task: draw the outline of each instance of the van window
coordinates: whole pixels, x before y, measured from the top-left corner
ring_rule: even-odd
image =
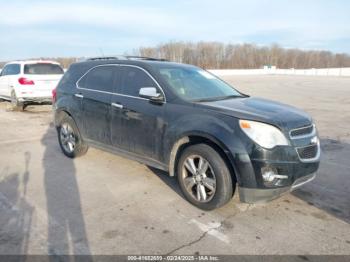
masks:
[[[140,88],[145,87],[157,87],[155,83],[150,77],[148,74],[147,74],[142,70],[138,68],[126,66],[122,66],[122,78],[121,93],[127,95],[138,97]]]
[[[100,66],[95,68],[94,68],[87,73],[80,81],[79,79],[78,85],[80,88],[84,88],[94,90],[109,92],[113,92],[114,80],[114,76],[117,69],[115,66]]]
[[[5,66],[1,75],[3,76],[8,75],[15,75],[20,74],[20,65],[18,64],[9,64]]]
[[[60,65],[49,63],[38,63],[36,64],[28,64],[24,65],[24,74],[43,75],[60,74],[64,74],[64,72]]]

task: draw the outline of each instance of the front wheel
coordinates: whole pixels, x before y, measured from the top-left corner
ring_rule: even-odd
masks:
[[[229,202],[233,195],[233,187],[231,175],[229,169],[219,153],[212,147],[206,144],[197,144],[188,147],[184,150],[178,162],[177,169],[177,176],[180,187],[186,199],[196,206],[204,210],[211,210],[222,206]]]
[[[58,127],[57,125],[58,138],[60,146],[62,150],[65,155],[71,158],[74,158],[83,155],[87,152],[88,148],[87,144],[82,140],[82,138],[74,121],[70,116],[66,115],[64,115],[60,120]]]

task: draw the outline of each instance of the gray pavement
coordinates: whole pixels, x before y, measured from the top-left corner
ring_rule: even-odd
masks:
[[[194,207],[184,200],[174,179],[169,177],[165,173],[115,155],[91,148],[85,156],[74,160],[68,159],[61,153],[52,124],[52,114],[50,106],[30,106],[24,113],[8,111],[9,104],[3,101],[0,105],[0,254],[305,254],[350,254],[350,78],[273,76],[237,76],[225,78],[242,91],[254,95],[277,100],[297,106],[311,113],[317,123],[322,140],[323,157],[318,176],[313,182],[292,193],[266,204],[250,205],[240,203],[237,195],[226,207],[210,212],[204,212]]]

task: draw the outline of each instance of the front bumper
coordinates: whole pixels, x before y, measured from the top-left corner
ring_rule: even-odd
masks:
[[[308,175],[300,177],[301,178],[296,179],[292,185],[291,186],[275,188],[262,189],[256,188],[249,188],[239,187],[238,189],[239,191],[240,201],[246,203],[265,203],[272,200],[277,198],[283,194],[292,191],[300,186],[301,186],[311,181],[316,177],[316,173],[313,173]]]
[[[314,178],[319,166],[321,154],[320,143],[314,125],[312,131],[305,135],[294,136],[290,136],[290,145],[286,146],[277,146],[272,149],[265,149],[246,139],[246,153],[236,154],[234,160],[235,172],[238,178],[237,180],[239,193],[241,201],[249,203],[266,202],[276,198],[283,194],[292,190],[310,181]]]

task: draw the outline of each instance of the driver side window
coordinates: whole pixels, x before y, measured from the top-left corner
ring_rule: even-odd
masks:
[[[122,94],[137,97],[139,97],[139,92],[141,88],[146,87],[154,87],[156,88],[157,86],[154,81],[150,78],[150,76],[140,69],[135,67],[126,66],[122,66],[122,79],[121,92]]]

